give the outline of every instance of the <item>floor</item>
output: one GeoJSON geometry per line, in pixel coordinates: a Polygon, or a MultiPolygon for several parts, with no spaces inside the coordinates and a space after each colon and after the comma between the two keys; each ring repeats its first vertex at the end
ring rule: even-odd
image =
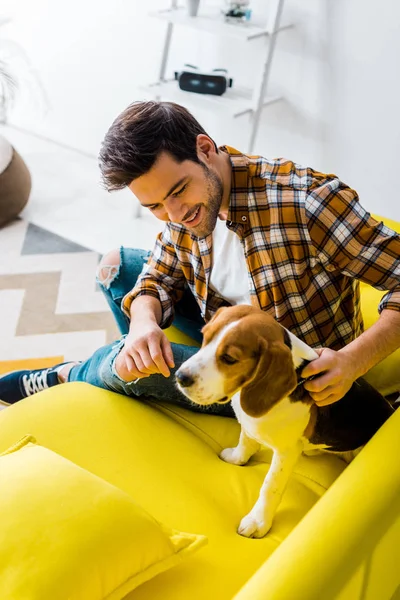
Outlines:
{"type": "Polygon", "coordinates": [[[108,193],[101,187],[99,170],[96,157],[92,157],[11,127],[0,125],[0,134],[8,138],[24,159],[32,174],[32,191],[30,201],[21,216],[28,221],[102,254],[115,247],[122,245],[147,249],[151,249],[157,234],[163,225],[153,217],[150,212],[142,209],[138,218],[139,203],[129,190],[108,193]]]}
{"type": "Polygon", "coordinates": [[[37,367],[41,367],[44,360],[53,359],[53,364],[68,360],[84,360],[100,347],[119,337],[115,322],[104,297],[94,280],[100,255],[23,219],[19,219],[2,228],[0,235],[0,373],[19,368],[27,368],[24,361],[38,359],[37,367]],[[14,361],[22,361],[18,366],[14,361]]]}

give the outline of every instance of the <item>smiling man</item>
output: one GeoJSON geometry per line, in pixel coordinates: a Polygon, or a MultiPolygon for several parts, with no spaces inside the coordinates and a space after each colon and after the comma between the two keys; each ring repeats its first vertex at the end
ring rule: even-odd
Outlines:
{"type": "Polygon", "coordinates": [[[0,398],[8,402],[15,402],[47,387],[68,381],[84,381],[131,396],[144,396],[183,404],[194,410],[206,410],[233,417],[231,406],[224,404],[205,407],[191,404],[175,387],[173,374],[181,364],[197,351],[197,347],[171,344],[162,330],[172,324],[201,342],[201,328],[221,306],[250,303],[266,311],[290,331],[318,351],[319,357],[303,369],[303,377],[316,376],[304,385],[319,406],[335,402],[345,395],[354,381],[400,346],[400,236],[373,218],[360,205],[357,194],[334,175],[326,175],[288,160],[245,155],[228,146],[217,147],[194,117],[182,106],[166,102],[139,102],[131,105],[117,118],[106,135],[100,154],[100,168],[108,191],[128,187],[144,206],[166,224],[152,251],[123,248],[108,253],[99,264],[98,278],[123,335],[120,340],[100,349],[86,362],[63,364],[51,369],[14,372],[0,379],[0,398]],[[380,318],[368,331],[364,332],[360,304],[359,279],[387,292],[379,306],[380,318]]]}

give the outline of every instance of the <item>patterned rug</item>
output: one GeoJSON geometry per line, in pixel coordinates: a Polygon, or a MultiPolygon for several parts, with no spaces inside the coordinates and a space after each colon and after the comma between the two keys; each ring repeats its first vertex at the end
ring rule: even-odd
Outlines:
{"type": "Polygon", "coordinates": [[[35,368],[52,365],[65,360],[83,360],[101,346],[119,337],[112,315],[104,298],[95,281],[95,274],[100,255],[88,249],[23,220],[17,220],[0,230],[0,374],[19,368],[35,368]]]}

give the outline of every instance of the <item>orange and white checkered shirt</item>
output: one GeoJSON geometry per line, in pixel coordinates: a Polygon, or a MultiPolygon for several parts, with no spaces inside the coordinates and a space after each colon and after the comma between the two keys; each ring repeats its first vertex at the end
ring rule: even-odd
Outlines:
{"type": "MultiPolygon", "coordinates": [[[[229,153],[232,166],[232,182],[227,227],[235,232],[241,240],[248,268],[249,285],[252,303],[271,314],[281,324],[312,347],[329,347],[337,351],[363,332],[363,321],[360,306],[359,281],[363,281],[380,290],[389,290],[379,305],[379,311],[386,309],[400,310],[400,235],[371,217],[361,206],[356,192],[343,183],[334,174],[323,174],[285,159],[269,160],[259,156],[247,156],[230,147],[223,146],[220,150],[229,153]]],[[[198,302],[204,319],[208,321],[219,307],[230,304],[209,287],[212,264],[212,234],[199,239],[181,224],[169,223],[158,237],[153,251],[134,288],[123,300],[122,306],[128,317],[132,300],[145,293],[159,299],[162,307],[162,328],[171,325],[174,313],[173,305],[181,298],[186,282],[198,302]]]]}

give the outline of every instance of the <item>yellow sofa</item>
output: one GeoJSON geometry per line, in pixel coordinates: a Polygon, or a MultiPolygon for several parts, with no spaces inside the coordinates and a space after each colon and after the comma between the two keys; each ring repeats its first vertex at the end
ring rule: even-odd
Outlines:
{"type": "MultiPolygon", "coordinates": [[[[221,449],[236,444],[240,426],[232,419],[195,413],[175,406],[152,401],[141,402],[81,383],[72,383],[47,390],[0,412],[0,453],[26,434],[32,434],[38,442],[125,491],[159,521],[179,530],[207,535],[209,544],[180,564],[146,582],[125,597],[130,600],[330,600],[388,600],[396,597],[400,582],[400,410],[396,412],[348,467],[339,457],[325,455],[300,458],[291,478],[270,533],[262,540],[241,538],[236,532],[237,525],[254,503],[270,462],[271,454],[266,450],[258,452],[245,467],[230,465],[217,458],[221,449]]],[[[363,287],[363,308],[368,325],[376,318],[376,301],[383,293],[363,287]]],[[[399,372],[400,355],[398,350],[371,378],[389,378],[399,372]]],[[[177,340],[177,332],[170,330],[171,337],[177,340]]]]}

